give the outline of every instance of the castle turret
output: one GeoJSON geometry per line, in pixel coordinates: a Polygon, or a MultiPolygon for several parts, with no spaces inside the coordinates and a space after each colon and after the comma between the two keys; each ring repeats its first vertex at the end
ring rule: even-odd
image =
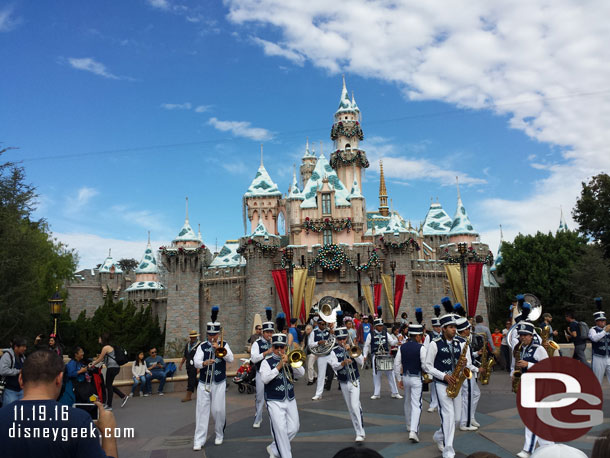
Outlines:
{"type": "Polygon", "coordinates": [[[564,216],[562,208],[560,206],[560,221],[558,229],[558,232],[567,231],[569,230],[566,222],[564,216]]]}
{"type": "Polygon", "coordinates": [[[379,197],[379,213],[383,216],[389,216],[388,197],[383,168],[383,163],[380,159],[380,174],[379,197]]]}
{"type": "Polygon", "coordinates": [[[303,187],[305,187],[315,168],[316,163],[317,159],[315,153],[313,149],[310,150],[308,139],[307,138],[305,152],[302,158],[302,163],[300,167],[300,173],[303,187]]]}
{"type": "Polygon", "coordinates": [[[457,206],[456,210],[449,233],[449,241],[452,243],[466,242],[470,244],[476,240],[479,234],[475,230],[470,221],[467,213],[462,201],[459,188],[459,183],[457,183],[457,206]]]}
{"type": "Polygon", "coordinates": [[[268,232],[274,235],[278,235],[277,220],[280,209],[280,201],[282,194],[279,190],[278,186],[274,183],[266,170],[263,163],[262,150],[261,152],[261,163],[255,176],[247,191],[244,195],[244,200],[247,207],[247,215],[250,222],[252,230],[258,226],[259,222],[263,223],[268,232]]]}
{"type": "Polygon", "coordinates": [[[202,243],[201,239],[196,235],[189,222],[188,203],[188,197],[186,197],[186,211],[185,222],[183,226],[177,236],[172,242],[176,247],[199,247],[202,243]]]}
{"type": "Polygon", "coordinates": [[[330,157],[330,165],[335,169],[340,180],[344,183],[354,183],[354,174],[356,174],[358,182],[362,183],[361,170],[369,167],[369,163],[364,150],[359,149],[359,141],[362,141],[364,137],[360,123],[360,110],[356,104],[354,95],[350,101],[345,82],[345,78],[343,78],[343,84],[339,107],[335,113],[334,118],[334,122],[331,131],[331,138],[334,142],[334,151],[330,157]]]}

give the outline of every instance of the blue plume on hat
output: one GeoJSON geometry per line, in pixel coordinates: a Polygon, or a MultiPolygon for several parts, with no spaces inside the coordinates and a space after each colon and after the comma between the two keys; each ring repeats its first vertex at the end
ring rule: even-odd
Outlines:
{"type": "Polygon", "coordinates": [[[531,304],[527,302],[523,302],[521,313],[515,320],[516,322],[520,322],[528,319],[528,317],[531,311],[531,304]]]}
{"type": "Polygon", "coordinates": [[[441,299],[441,303],[443,306],[447,314],[448,313],[453,313],[453,306],[451,301],[449,297],[446,296],[441,299]]]}
{"type": "Polygon", "coordinates": [[[457,303],[454,305],[454,309],[455,313],[456,313],[462,317],[466,317],[466,312],[461,303],[457,303]]]}
{"type": "Polygon", "coordinates": [[[523,294],[518,294],[516,297],[518,304],[521,307],[523,307],[524,301],[525,301],[524,296],[523,294]]]}
{"type": "Polygon", "coordinates": [[[421,324],[423,320],[423,313],[422,308],[416,308],[415,311],[416,321],[419,323],[417,324],[421,324]]]}
{"type": "Polygon", "coordinates": [[[602,307],[602,297],[597,297],[595,298],[594,299],[595,303],[598,311],[601,311],[602,307]]]}
{"type": "Polygon", "coordinates": [[[440,316],[441,310],[441,306],[437,304],[433,306],[434,313],[437,318],[440,316]]]}
{"type": "Polygon", "coordinates": [[[286,317],[284,313],[280,312],[276,317],[276,326],[278,333],[280,333],[284,330],[286,323],[286,317]]]}
{"type": "Polygon", "coordinates": [[[377,317],[380,318],[382,317],[382,306],[378,306],[377,309],[377,317]]]}
{"type": "Polygon", "coordinates": [[[344,315],[342,310],[337,310],[336,315],[336,327],[343,327],[343,323],[344,315]]]}
{"type": "Polygon", "coordinates": [[[218,315],[219,311],[219,307],[217,306],[213,306],[211,310],[211,321],[216,323],[218,315]]]}
{"type": "Polygon", "coordinates": [[[270,307],[266,307],[265,310],[267,321],[272,321],[272,308],[270,307]]]}

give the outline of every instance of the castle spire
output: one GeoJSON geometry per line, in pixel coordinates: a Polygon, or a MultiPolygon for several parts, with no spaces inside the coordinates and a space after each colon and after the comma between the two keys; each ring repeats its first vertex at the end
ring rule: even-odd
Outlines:
{"type": "Polygon", "coordinates": [[[189,220],[188,205],[188,197],[186,197],[186,211],[185,224],[189,224],[189,220]]]}
{"type": "Polygon", "coordinates": [[[568,229],[568,227],[564,217],[563,212],[562,206],[560,206],[560,222],[558,231],[567,231],[568,229]]]}
{"type": "Polygon", "coordinates": [[[461,198],[459,186],[459,180],[458,176],[456,176],[456,180],[457,194],[458,200],[461,200],[461,198]]]}
{"type": "Polygon", "coordinates": [[[388,216],[389,212],[387,200],[388,198],[386,186],[382,160],[380,160],[380,176],[379,199],[379,213],[384,216],[388,216]]]}
{"type": "Polygon", "coordinates": [[[261,166],[261,167],[265,166],[263,164],[263,145],[261,142],[260,148],[261,166]]]}
{"type": "Polygon", "coordinates": [[[201,242],[203,242],[202,237],[201,230],[201,226],[199,222],[198,224],[198,237],[201,242]]]}
{"type": "Polygon", "coordinates": [[[147,244],[149,247],[151,243],[150,240],[150,229],[148,232],[148,237],[147,244]]]}

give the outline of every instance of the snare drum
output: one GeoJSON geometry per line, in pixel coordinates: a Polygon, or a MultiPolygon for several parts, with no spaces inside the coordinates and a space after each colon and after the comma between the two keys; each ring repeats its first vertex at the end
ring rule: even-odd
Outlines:
{"type": "Polygon", "coordinates": [[[376,355],[375,358],[375,365],[376,371],[392,371],[393,369],[393,358],[389,355],[376,355]]]}

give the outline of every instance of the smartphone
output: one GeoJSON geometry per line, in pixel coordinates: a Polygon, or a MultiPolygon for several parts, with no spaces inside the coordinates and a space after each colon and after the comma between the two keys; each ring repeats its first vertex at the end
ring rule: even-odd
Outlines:
{"type": "Polygon", "coordinates": [[[99,419],[99,412],[98,408],[95,404],[91,403],[75,403],[71,407],[78,408],[84,410],[89,413],[89,414],[94,421],[99,419]]]}

